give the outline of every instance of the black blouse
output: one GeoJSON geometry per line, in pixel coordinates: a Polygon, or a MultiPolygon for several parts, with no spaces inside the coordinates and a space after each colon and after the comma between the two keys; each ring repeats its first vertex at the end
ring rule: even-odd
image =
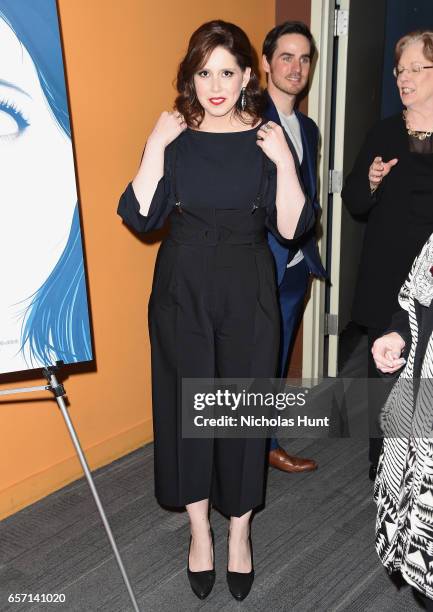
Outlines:
{"type": "MultiPolygon", "coordinates": [[[[260,205],[266,208],[266,227],[284,244],[292,244],[312,228],[315,222],[315,213],[311,202],[305,193],[305,202],[293,239],[286,239],[281,236],[277,228],[276,209],[276,167],[256,144],[258,127],[249,130],[229,133],[202,132],[188,128],[174,141],[166,147],[164,161],[164,175],[159,181],[147,216],[141,216],[139,203],[130,182],[120,199],[118,213],[128,226],[139,232],[146,232],[160,228],[174,208],[178,198],[184,207],[201,207],[221,209],[238,209],[251,210],[260,192],[263,196],[260,205]]],[[[299,181],[303,189],[300,175],[300,168],[296,166],[299,181]]],[[[288,142],[289,146],[293,150],[292,144],[288,142]]]]}
{"type": "Polygon", "coordinates": [[[368,216],[352,314],[354,320],[362,325],[385,330],[389,325],[392,314],[398,310],[398,293],[411,268],[413,262],[433,230],[433,155],[426,150],[422,153],[414,151],[401,114],[381,121],[369,133],[352,170],[346,180],[342,195],[345,204],[353,215],[368,216]],[[384,179],[374,194],[370,194],[368,175],[369,167],[376,156],[381,156],[385,162],[397,157],[398,162],[384,179]]]}

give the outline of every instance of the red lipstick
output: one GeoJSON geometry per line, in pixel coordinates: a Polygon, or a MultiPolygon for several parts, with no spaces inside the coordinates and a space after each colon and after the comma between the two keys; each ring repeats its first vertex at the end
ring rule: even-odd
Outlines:
{"type": "Polygon", "coordinates": [[[213,97],[215,98],[210,98],[209,101],[214,105],[219,105],[223,103],[226,99],[227,98],[221,97],[213,97]]]}

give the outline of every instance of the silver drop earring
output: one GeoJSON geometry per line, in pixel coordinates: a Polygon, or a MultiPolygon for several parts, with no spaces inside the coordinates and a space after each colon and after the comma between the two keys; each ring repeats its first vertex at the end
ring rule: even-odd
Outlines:
{"type": "Polygon", "coordinates": [[[241,99],[240,103],[241,107],[241,110],[244,111],[246,106],[246,98],[245,87],[242,87],[241,92],[241,99]]]}

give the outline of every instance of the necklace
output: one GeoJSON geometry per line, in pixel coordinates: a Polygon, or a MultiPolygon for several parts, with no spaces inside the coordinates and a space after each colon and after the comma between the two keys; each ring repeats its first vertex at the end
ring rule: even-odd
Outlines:
{"type": "Polygon", "coordinates": [[[422,141],[426,139],[431,137],[433,133],[433,130],[427,131],[416,131],[411,129],[408,122],[407,117],[407,109],[403,109],[403,118],[405,122],[406,128],[408,135],[412,136],[422,141]]]}

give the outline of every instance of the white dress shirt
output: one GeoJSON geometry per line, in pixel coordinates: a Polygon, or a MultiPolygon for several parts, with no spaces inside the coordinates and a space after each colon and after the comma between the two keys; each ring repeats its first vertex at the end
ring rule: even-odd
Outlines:
{"type": "MultiPolygon", "coordinates": [[[[303,150],[301,132],[300,123],[294,111],[288,116],[277,110],[283,129],[285,130],[291,141],[294,147],[298,157],[299,163],[301,166],[303,159],[303,150]]],[[[287,265],[287,268],[292,267],[301,262],[304,258],[302,251],[299,249],[292,259],[287,265]]]]}

